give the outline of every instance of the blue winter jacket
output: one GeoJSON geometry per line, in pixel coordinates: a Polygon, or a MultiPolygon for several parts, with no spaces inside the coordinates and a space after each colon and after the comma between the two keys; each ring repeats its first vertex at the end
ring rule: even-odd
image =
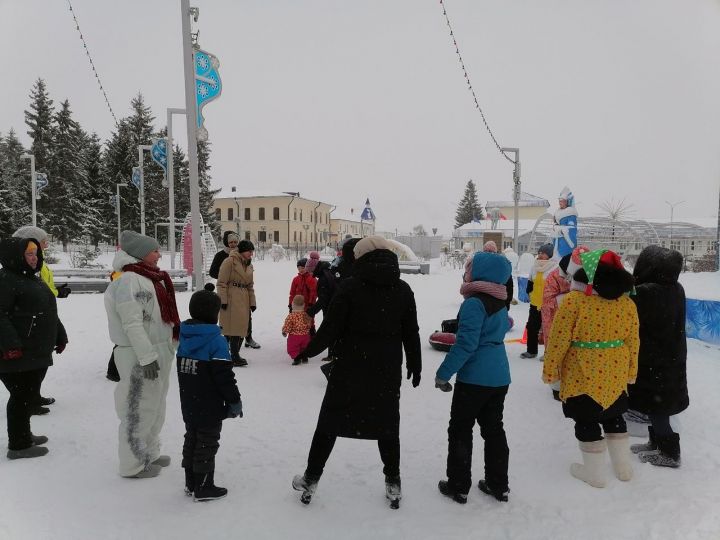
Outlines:
{"type": "Polygon", "coordinates": [[[227,417],[227,406],[232,403],[237,403],[240,399],[231,363],[228,342],[221,334],[221,329],[217,325],[202,323],[191,319],[181,323],[179,344],[177,352],[177,369],[182,413],[184,422],[194,426],[208,426],[221,421],[227,417]]]}
{"type": "MultiPolygon", "coordinates": [[[[505,302],[482,293],[465,299],[461,306],[458,319],[458,329],[455,342],[436,373],[437,378],[448,381],[457,373],[456,381],[482,386],[497,387],[509,385],[511,381],[508,360],[504,343],[505,335],[508,329],[508,316],[505,302]]],[[[511,273],[511,263],[502,255],[491,253],[479,252],[473,256],[472,280],[504,284],[508,281],[511,273]]]]}

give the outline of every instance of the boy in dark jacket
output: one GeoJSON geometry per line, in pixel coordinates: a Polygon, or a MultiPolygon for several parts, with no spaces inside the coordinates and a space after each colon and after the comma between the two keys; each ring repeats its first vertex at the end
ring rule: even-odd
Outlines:
{"type": "Polygon", "coordinates": [[[228,344],[217,325],[221,301],[212,284],[207,284],[204,290],[193,293],[189,306],[191,318],[181,324],[179,345],[177,353],[177,367],[182,413],[186,428],[182,466],[185,470],[186,484],[185,490],[187,495],[193,495],[195,501],[206,501],[224,497],[228,490],[214,485],[214,461],[218,448],[223,419],[228,418],[242,417],[242,404],[232,368],[228,344]]]}

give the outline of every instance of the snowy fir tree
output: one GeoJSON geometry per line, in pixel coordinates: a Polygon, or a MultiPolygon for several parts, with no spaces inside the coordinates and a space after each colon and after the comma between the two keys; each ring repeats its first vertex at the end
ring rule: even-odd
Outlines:
{"type": "Polygon", "coordinates": [[[457,208],[455,220],[455,228],[457,228],[476,219],[483,219],[483,215],[482,208],[479,203],[476,188],[472,179],[467,182],[464,194],[457,208]]]}
{"type": "Polygon", "coordinates": [[[114,207],[110,202],[109,196],[114,195],[114,186],[107,182],[102,175],[102,152],[101,143],[97,134],[82,137],[81,151],[86,169],[86,183],[82,192],[82,196],[86,209],[83,218],[82,227],[83,233],[96,248],[101,240],[111,241],[114,236],[107,224],[115,222],[115,212],[114,207]]]}
{"type": "Polygon", "coordinates": [[[88,202],[85,198],[87,181],[87,168],[82,150],[83,139],[86,137],[79,125],[72,117],[69,101],[65,99],[55,117],[52,128],[54,144],[49,159],[49,186],[43,191],[39,206],[45,214],[37,222],[63,244],[63,251],[67,251],[68,242],[84,236],[83,223],[84,217],[88,212],[88,202]]]}
{"type": "Polygon", "coordinates": [[[137,147],[133,143],[127,119],[120,119],[116,132],[112,132],[105,149],[103,163],[103,175],[107,183],[114,188],[117,183],[128,187],[123,187],[119,190],[121,210],[121,228],[137,230],[139,221],[138,191],[131,183],[132,166],[136,165],[137,157],[137,147]]]}
{"type": "Polygon", "coordinates": [[[30,195],[30,179],[28,163],[20,157],[25,151],[12,128],[6,137],[0,136],[0,237],[6,237],[12,234],[17,228],[30,223],[30,213],[29,209],[30,195]]]}
{"type": "Polygon", "coordinates": [[[45,82],[42,78],[38,78],[33,87],[29,96],[31,100],[29,110],[25,110],[25,122],[28,128],[27,133],[32,142],[29,152],[35,156],[36,172],[47,172],[48,161],[52,150],[52,127],[54,116],[53,100],[50,99],[45,82]]]}
{"type": "Polygon", "coordinates": [[[205,223],[216,237],[220,235],[220,224],[216,221],[214,212],[212,208],[214,197],[220,190],[212,190],[210,186],[211,177],[209,173],[211,167],[209,163],[210,153],[210,143],[206,141],[198,141],[198,163],[199,187],[200,211],[205,223]]]}

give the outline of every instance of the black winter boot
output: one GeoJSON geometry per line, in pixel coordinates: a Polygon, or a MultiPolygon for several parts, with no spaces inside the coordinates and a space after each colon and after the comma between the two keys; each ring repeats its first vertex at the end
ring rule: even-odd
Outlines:
{"type": "Polygon", "coordinates": [[[441,493],[446,496],[450,498],[456,502],[460,504],[465,504],[467,501],[467,493],[461,493],[451,486],[449,482],[445,480],[441,480],[438,484],[438,488],[441,493]]]}
{"type": "Polygon", "coordinates": [[[214,485],[214,471],[203,473],[194,473],[194,501],[209,501],[219,499],[225,497],[228,491],[226,488],[220,487],[214,485]]]}
{"type": "Polygon", "coordinates": [[[401,480],[399,476],[393,477],[389,476],[385,476],[386,497],[390,502],[391,508],[395,509],[399,508],[399,504],[402,497],[401,488],[401,480]]]}
{"type": "Polygon", "coordinates": [[[493,496],[497,500],[501,502],[507,502],[509,494],[510,489],[504,490],[495,490],[490,488],[487,484],[485,480],[480,480],[478,484],[478,488],[484,493],[493,496]]]}
{"type": "Polygon", "coordinates": [[[292,485],[293,489],[303,492],[301,496],[301,502],[304,504],[309,504],[317,488],[319,477],[308,476],[306,473],[301,475],[295,475],[292,481],[292,485]]]}
{"type": "Polygon", "coordinates": [[[192,469],[186,467],[185,472],[185,486],[184,490],[186,496],[193,496],[194,489],[195,483],[194,473],[192,469]]]}
{"type": "Polygon", "coordinates": [[[248,361],[241,357],[239,353],[243,340],[243,338],[238,336],[230,336],[228,340],[229,341],[231,356],[232,363],[234,367],[244,367],[248,365],[248,361]]]}
{"type": "Polygon", "coordinates": [[[248,335],[245,339],[245,347],[249,347],[254,349],[258,349],[262,347],[256,342],[254,340],[251,335],[248,335]]]}
{"type": "Polygon", "coordinates": [[[676,468],[680,467],[681,463],[679,437],[678,433],[672,433],[671,435],[661,437],[656,435],[656,441],[659,452],[655,453],[648,453],[640,454],[640,460],[645,463],[650,463],[657,466],[676,468]]]}
{"type": "Polygon", "coordinates": [[[652,426],[648,426],[649,439],[647,443],[630,445],[630,449],[633,454],[638,454],[642,452],[650,452],[655,451],[658,449],[654,431],[652,426]]]}

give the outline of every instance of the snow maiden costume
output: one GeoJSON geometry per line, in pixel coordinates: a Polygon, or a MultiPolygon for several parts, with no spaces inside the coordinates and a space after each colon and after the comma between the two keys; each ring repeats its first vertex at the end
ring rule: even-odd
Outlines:
{"type": "Polygon", "coordinates": [[[632,300],[625,294],[633,289],[633,278],[623,267],[619,257],[613,251],[597,250],[580,255],[584,267],[575,273],[573,288],[583,282],[584,293],[574,289],[565,297],[553,321],[549,343],[545,353],[543,379],[546,384],[561,380],[560,395],[565,416],[575,421],[575,433],[583,458],[583,464],[572,464],[570,470],[572,475],[594,487],[605,487],[604,456],[607,448],[617,478],[623,481],[631,480],[632,474],[627,428],[622,415],[628,408],[627,385],[634,383],[637,375],[639,340],[639,328],[637,311],[632,300]],[[601,425],[607,438],[602,437],[601,425]]]}
{"type": "Polygon", "coordinates": [[[113,270],[124,273],[107,287],[104,298],[111,341],[116,345],[114,356],[120,378],[115,390],[115,406],[119,420],[119,472],[121,476],[143,478],[158,476],[161,467],[169,465],[169,456],[160,456],[160,442],[159,435],[164,423],[170,369],[173,364],[180,323],[171,279],[167,273],[142,261],[160,246],[155,240],[132,231],[122,231],[120,249],[116,254],[113,263],[113,270]]]}
{"type": "Polygon", "coordinates": [[[574,196],[568,187],[564,187],[559,196],[559,201],[565,201],[565,203],[561,203],[561,207],[555,212],[554,217],[555,225],[553,227],[556,235],[554,243],[554,250],[557,258],[561,258],[571,253],[577,244],[577,212],[574,206],[574,196]]]}

